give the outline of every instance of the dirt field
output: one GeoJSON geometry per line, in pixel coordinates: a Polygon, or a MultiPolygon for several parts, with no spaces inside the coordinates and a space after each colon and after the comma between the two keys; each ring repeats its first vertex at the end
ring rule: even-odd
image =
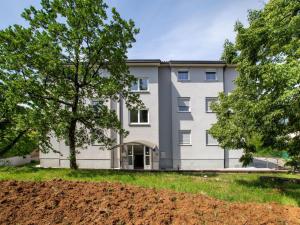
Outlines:
{"type": "Polygon", "coordinates": [[[112,183],[102,183],[72,182],[57,180],[46,182],[27,182],[5,181],[0,182],[0,224],[113,224],[117,225],[130,224],[224,224],[232,225],[235,224],[251,225],[258,224],[300,224],[300,208],[283,206],[276,204],[248,204],[230,203],[213,199],[202,195],[197,195],[167,191],[161,191],[112,183]]]}

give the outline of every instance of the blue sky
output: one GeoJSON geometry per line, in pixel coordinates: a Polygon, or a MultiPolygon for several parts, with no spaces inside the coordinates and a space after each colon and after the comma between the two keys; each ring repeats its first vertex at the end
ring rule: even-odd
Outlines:
{"type": "MultiPolygon", "coordinates": [[[[128,57],[132,59],[142,58],[169,60],[173,59],[208,60],[215,60],[219,59],[223,48],[223,43],[226,38],[234,40],[235,35],[233,28],[235,21],[239,20],[245,24],[247,19],[247,10],[262,8],[266,0],[107,0],[108,5],[117,8],[123,18],[129,19],[133,19],[140,30],[133,47],[128,53],[128,57]]],[[[24,24],[24,20],[20,16],[21,12],[30,5],[39,6],[39,0],[2,0],[0,10],[0,30],[15,23],[24,24]]]]}

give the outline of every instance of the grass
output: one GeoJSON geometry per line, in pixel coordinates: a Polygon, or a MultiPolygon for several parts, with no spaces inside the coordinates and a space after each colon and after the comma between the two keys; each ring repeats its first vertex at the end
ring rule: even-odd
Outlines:
{"type": "Polygon", "coordinates": [[[289,205],[300,206],[300,185],[292,183],[280,183],[271,181],[261,181],[260,176],[275,176],[293,178],[300,178],[300,175],[282,174],[222,174],[210,173],[206,174],[202,173],[187,173],[165,172],[158,173],[144,172],[139,172],[103,170],[83,170],[73,171],[69,169],[49,169],[37,168],[31,165],[20,167],[0,167],[0,180],[44,181],[55,179],[101,182],[105,181],[112,182],[117,182],[150,188],[167,189],[180,192],[199,193],[227,201],[248,202],[256,202],[260,203],[275,202],[282,204],[289,205]]]}

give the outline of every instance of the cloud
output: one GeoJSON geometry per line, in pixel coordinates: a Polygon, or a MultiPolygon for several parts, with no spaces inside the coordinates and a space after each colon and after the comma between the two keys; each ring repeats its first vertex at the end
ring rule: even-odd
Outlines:
{"type": "Polygon", "coordinates": [[[215,60],[219,59],[223,48],[224,40],[227,38],[233,41],[235,37],[235,34],[233,30],[235,22],[238,20],[246,24],[247,13],[247,9],[262,6],[262,5],[258,0],[256,5],[248,1],[236,1],[235,4],[228,4],[216,11],[209,10],[207,14],[196,12],[182,20],[177,21],[171,28],[157,37],[144,43],[143,40],[137,40],[142,42],[137,44],[129,53],[129,58],[159,58],[164,60],[177,59],[192,59],[215,60]]]}

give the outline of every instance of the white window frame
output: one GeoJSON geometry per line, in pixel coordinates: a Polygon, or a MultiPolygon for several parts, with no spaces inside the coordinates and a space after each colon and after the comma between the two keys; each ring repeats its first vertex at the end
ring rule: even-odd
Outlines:
{"type": "Polygon", "coordinates": [[[96,109],[94,107],[101,102],[99,99],[92,99],[90,103],[94,110],[96,109]]]}
{"type": "Polygon", "coordinates": [[[191,130],[179,130],[178,133],[178,142],[180,146],[191,146],[192,144],[191,130]],[[182,143],[180,142],[181,138],[180,137],[183,132],[189,132],[190,138],[190,139],[189,143],[182,143]]]}
{"type": "Polygon", "coordinates": [[[150,123],[150,116],[149,109],[140,109],[135,111],[139,112],[138,113],[138,122],[131,122],[131,110],[128,110],[129,114],[128,112],[129,116],[129,124],[132,125],[149,125],[150,123]],[[147,112],[147,115],[148,119],[147,117],[148,122],[140,122],[140,111],[144,111],[142,110],[147,110],[148,114],[147,112]]]}
{"type": "MultiPolygon", "coordinates": [[[[219,146],[219,144],[209,144],[208,141],[208,135],[212,136],[207,132],[209,131],[207,129],[205,133],[206,142],[206,146],[219,146]]],[[[212,138],[213,138],[214,137],[212,137],[212,138]]]]}
{"type": "Polygon", "coordinates": [[[191,98],[189,97],[177,97],[177,112],[182,113],[187,113],[191,112],[191,98]],[[189,101],[189,106],[187,107],[189,107],[188,111],[182,111],[180,110],[179,101],[181,99],[185,99],[189,101]]]}
{"type": "Polygon", "coordinates": [[[130,87],[130,90],[131,92],[135,92],[139,93],[148,92],[150,91],[149,86],[149,78],[147,77],[138,77],[136,78],[137,80],[137,84],[138,90],[132,90],[131,88],[133,87],[130,87]],[[147,80],[147,90],[140,90],[140,80],[147,80]]]}
{"type": "Polygon", "coordinates": [[[181,70],[177,71],[177,81],[180,82],[186,82],[190,81],[190,74],[189,70],[181,70]],[[179,74],[180,73],[182,72],[187,72],[188,78],[186,80],[180,79],[179,74]]]}
{"type": "Polygon", "coordinates": [[[218,99],[218,97],[206,97],[205,100],[205,107],[206,113],[216,113],[211,109],[210,108],[208,104],[208,101],[211,100],[217,101],[218,99]]]}
{"type": "Polygon", "coordinates": [[[218,81],[217,72],[215,71],[206,71],[205,74],[205,80],[209,82],[211,82],[218,81]],[[207,79],[207,74],[209,73],[214,73],[215,75],[215,79],[207,79]]]}

